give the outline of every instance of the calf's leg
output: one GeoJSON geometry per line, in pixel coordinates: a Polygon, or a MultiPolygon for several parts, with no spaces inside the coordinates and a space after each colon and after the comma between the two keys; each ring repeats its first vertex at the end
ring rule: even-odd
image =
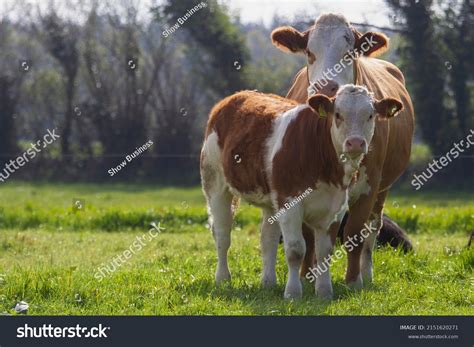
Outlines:
{"type": "Polygon", "coordinates": [[[288,266],[288,278],[285,290],[284,297],[290,299],[298,299],[302,297],[302,285],[299,276],[299,272],[306,249],[304,239],[302,233],[302,212],[300,207],[294,207],[291,209],[286,211],[283,217],[280,218],[280,225],[282,233],[286,258],[288,266]]]}
{"type": "Polygon", "coordinates": [[[207,163],[206,157],[202,154],[201,163],[201,175],[203,190],[206,197],[208,208],[209,220],[217,251],[218,260],[217,269],[215,275],[216,283],[218,284],[223,281],[230,280],[230,272],[228,267],[227,256],[231,241],[230,237],[233,220],[233,210],[232,208],[233,196],[226,187],[224,178],[220,175],[219,171],[213,166],[207,163]]]}
{"type": "Polygon", "coordinates": [[[275,270],[277,250],[281,235],[280,227],[277,221],[273,221],[273,223],[268,222],[268,218],[272,216],[272,210],[264,209],[262,215],[261,238],[260,237],[261,245],[261,250],[263,266],[261,280],[262,286],[267,287],[276,285],[276,274],[275,270]]]}
{"type": "Polygon", "coordinates": [[[317,296],[325,300],[331,300],[333,296],[333,291],[330,272],[330,259],[333,249],[335,237],[331,237],[331,227],[329,231],[318,229],[315,232],[315,244],[316,258],[318,269],[318,276],[316,276],[315,289],[317,296]]]}
{"type": "Polygon", "coordinates": [[[231,279],[230,271],[229,271],[227,258],[229,249],[231,242],[231,229],[233,221],[232,210],[232,194],[226,190],[227,191],[220,192],[216,194],[210,194],[210,198],[208,202],[209,206],[209,210],[211,217],[211,229],[215,242],[217,251],[218,261],[215,277],[217,284],[231,279]]]}

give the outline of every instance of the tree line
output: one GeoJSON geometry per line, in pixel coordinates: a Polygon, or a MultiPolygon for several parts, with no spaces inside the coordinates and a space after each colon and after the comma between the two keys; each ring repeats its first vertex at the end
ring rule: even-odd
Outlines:
{"type": "MultiPolygon", "coordinates": [[[[282,24],[300,25],[317,17],[318,12],[292,22],[276,16],[270,28],[259,24],[244,24],[223,5],[214,0],[206,1],[206,6],[186,17],[186,21],[175,31],[165,30],[171,27],[192,8],[203,2],[197,0],[165,1],[146,9],[136,0],[121,1],[68,0],[59,2],[51,1],[47,7],[27,8],[20,3],[2,14],[0,25],[0,167],[26,150],[31,142],[41,138],[48,129],[56,128],[61,138],[16,174],[15,178],[28,180],[101,181],[107,180],[150,181],[166,184],[197,183],[199,176],[199,152],[208,111],[218,99],[241,89],[252,89],[284,95],[297,71],[304,63],[304,59],[282,54],[272,47],[269,37],[272,28],[282,24]],[[125,159],[127,155],[149,141],[154,143],[123,170],[112,178],[106,173],[125,159]]],[[[474,126],[472,111],[473,87],[473,5],[469,0],[421,1],[386,1],[397,17],[393,24],[399,30],[391,40],[396,43],[390,57],[404,71],[417,114],[418,139],[427,144],[432,156],[441,153],[474,126]]],[[[464,169],[473,167],[472,160],[463,159],[456,163],[464,169]]]]}

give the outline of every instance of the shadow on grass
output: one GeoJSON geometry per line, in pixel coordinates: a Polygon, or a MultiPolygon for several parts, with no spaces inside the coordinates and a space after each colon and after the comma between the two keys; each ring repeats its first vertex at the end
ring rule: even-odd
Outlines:
{"type": "Polygon", "coordinates": [[[328,308],[337,302],[342,300],[346,300],[354,296],[360,296],[363,291],[382,291],[378,285],[371,284],[362,290],[353,291],[348,288],[342,280],[333,282],[334,296],[333,301],[326,301],[319,298],[315,295],[314,289],[314,285],[303,279],[303,298],[300,300],[287,300],[283,298],[284,290],[284,283],[278,283],[274,288],[262,288],[260,284],[248,283],[244,280],[240,280],[234,278],[231,283],[225,283],[217,286],[213,280],[205,279],[196,280],[187,287],[195,295],[205,298],[220,299],[229,303],[238,302],[239,306],[243,306],[256,315],[293,315],[296,313],[300,315],[328,315],[328,308]]]}

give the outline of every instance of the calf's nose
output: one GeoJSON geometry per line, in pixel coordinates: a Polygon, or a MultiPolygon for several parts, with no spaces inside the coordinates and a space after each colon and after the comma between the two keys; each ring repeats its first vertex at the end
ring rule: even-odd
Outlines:
{"type": "Polygon", "coordinates": [[[350,137],[346,139],[344,148],[346,153],[362,153],[366,151],[366,140],[360,137],[350,137]]]}

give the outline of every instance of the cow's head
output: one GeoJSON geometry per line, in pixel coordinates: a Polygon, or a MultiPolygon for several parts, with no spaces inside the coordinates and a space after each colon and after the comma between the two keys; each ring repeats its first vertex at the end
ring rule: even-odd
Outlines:
{"type": "Polygon", "coordinates": [[[356,83],[352,65],[355,58],[360,55],[375,56],[384,52],[388,47],[388,38],[383,34],[375,32],[368,32],[363,35],[353,28],[344,16],[336,14],[321,14],[313,26],[303,32],[287,26],[275,29],[271,35],[273,44],[281,50],[287,52],[306,55],[309,81],[308,95],[315,93],[320,93],[330,97],[334,96],[341,85],[352,83],[356,83]]]}
{"type": "Polygon", "coordinates": [[[330,98],[321,94],[312,95],[308,100],[308,104],[319,116],[331,118],[331,138],[338,155],[343,154],[352,159],[356,159],[367,153],[374,133],[376,117],[379,119],[387,119],[396,116],[403,107],[401,102],[393,98],[384,98],[380,100],[375,100],[374,96],[365,87],[349,84],[341,87],[338,91],[335,97],[330,98]]]}

